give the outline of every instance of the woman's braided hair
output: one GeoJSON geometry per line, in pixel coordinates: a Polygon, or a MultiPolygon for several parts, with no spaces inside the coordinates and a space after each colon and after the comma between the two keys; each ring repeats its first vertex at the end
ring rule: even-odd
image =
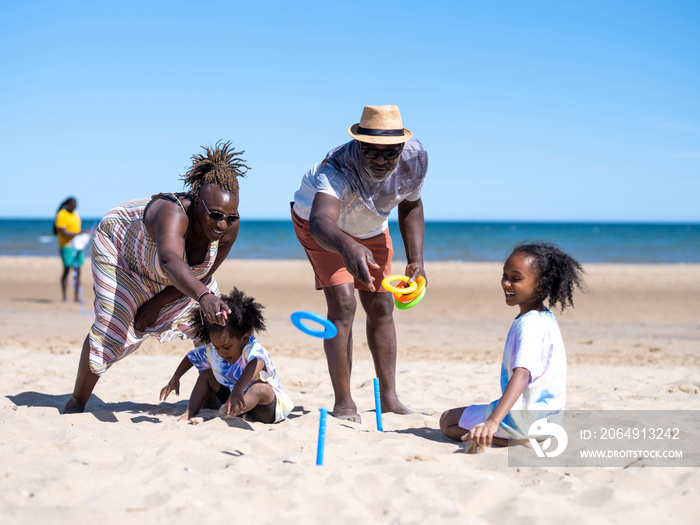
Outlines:
{"type": "Polygon", "coordinates": [[[559,303],[562,312],[568,306],[574,307],[573,296],[574,287],[584,291],[583,278],[584,271],[582,265],[576,260],[553,244],[545,242],[536,242],[532,243],[523,243],[515,247],[512,254],[520,253],[529,256],[532,260],[532,264],[540,279],[541,292],[540,297],[543,302],[548,299],[550,308],[559,303]]]}
{"type": "Polygon", "coordinates": [[[197,193],[203,184],[214,184],[224,189],[234,195],[239,195],[238,177],[243,177],[250,168],[245,163],[246,161],[240,158],[244,151],[235,151],[231,145],[231,141],[224,142],[220,140],[212,147],[201,146],[205,153],[194,154],[191,159],[193,164],[181,179],[190,189],[192,193],[197,193]]]}
{"type": "Polygon", "coordinates": [[[232,337],[239,337],[245,334],[253,334],[265,330],[265,321],[261,310],[265,308],[252,297],[246,295],[235,287],[228,296],[223,294],[220,298],[231,310],[224,327],[210,323],[201,313],[199,305],[193,312],[190,319],[193,330],[193,338],[203,344],[211,342],[209,333],[212,328],[223,329],[232,337]]]}

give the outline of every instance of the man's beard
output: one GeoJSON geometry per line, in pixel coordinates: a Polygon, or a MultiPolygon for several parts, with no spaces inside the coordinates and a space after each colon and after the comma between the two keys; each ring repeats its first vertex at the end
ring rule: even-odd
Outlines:
{"type": "Polygon", "coordinates": [[[388,179],[392,175],[393,175],[397,168],[398,168],[398,164],[396,165],[390,170],[380,176],[376,176],[370,169],[366,167],[364,163],[360,161],[360,162],[362,168],[363,174],[370,182],[382,182],[388,179]]]}

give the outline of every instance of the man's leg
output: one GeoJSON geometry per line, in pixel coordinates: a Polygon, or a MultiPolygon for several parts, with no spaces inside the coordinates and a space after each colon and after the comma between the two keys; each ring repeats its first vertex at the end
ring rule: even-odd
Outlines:
{"type": "Polygon", "coordinates": [[[413,412],[403,405],[398,398],[396,391],[396,371],[397,345],[396,332],[393,317],[393,293],[377,293],[359,290],[359,294],[362,305],[367,315],[367,323],[366,328],[368,345],[371,352],[380,386],[382,412],[392,412],[400,414],[408,414],[413,412]]]}
{"type": "Polygon", "coordinates": [[[333,416],[341,419],[360,423],[361,419],[351,395],[350,385],[352,362],[352,328],[356,307],[356,301],[354,293],[354,286],[351,282],[323,288],[328,308],[327,317],[336,326],[338,333],[334,338],[324,340],[324,349],[335,397],[333,416]]]}
{"type": "Polygon", "coordinates": [[[89,361],[90,349],[88,336],[86,336],[82,349],[73,394],[71,398],[64,407],[64,414],[83,412],[93,390],[100,376],[92,372],[89,367],[89,361]]]}

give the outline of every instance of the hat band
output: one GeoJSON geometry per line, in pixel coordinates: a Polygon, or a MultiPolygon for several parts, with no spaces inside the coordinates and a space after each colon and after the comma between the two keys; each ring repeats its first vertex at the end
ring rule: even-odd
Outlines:
{"type": "Polygon", "coordinates": [[[404,129],[391,129],[387,130],[383,129],[371,129],[358,126],[357,129],[357,134],[367,135],[372,136],[404,136],[404,129]]]}

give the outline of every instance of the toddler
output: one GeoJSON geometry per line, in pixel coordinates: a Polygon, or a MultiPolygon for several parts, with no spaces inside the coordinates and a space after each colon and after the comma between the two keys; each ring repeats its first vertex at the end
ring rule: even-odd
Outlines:
{"type": "Polygon", "coordinates": [[[276,370],[267,351],[253,335],[265,329],[262,306],[235,287],[230,295],[221,297],[232,312],[228,314],[221,312],[225,322],[223,326],[209,322],[205,316],[201,315],[199,306],[195,309],[191,320],[195,339],[207,343],[194,349],[185,356],[168,383],[160,392],[160,400],[164,401],[172,391],[179,395],[180,378],[193,366],[199,370],[200,374],[194,387],[186,410],[180,420],[196,424],[193,418],[205,404],[212,406],[223,404],[220,411],[221,415],[244,416],[251,420],[266,423],[274,423],[285,419],[295,406],[281,388],[276,370]]]}

